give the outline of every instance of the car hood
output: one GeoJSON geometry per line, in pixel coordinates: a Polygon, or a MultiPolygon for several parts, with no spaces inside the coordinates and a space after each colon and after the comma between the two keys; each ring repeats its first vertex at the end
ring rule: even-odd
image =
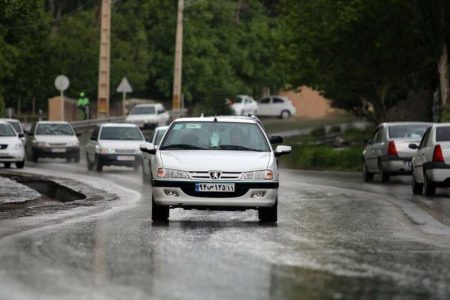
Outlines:
{"type": "Polygon", "coordinates": [[[38,142],[57,143],[73,143],[78,142],[78,138],[76,136],[62,135],[59,136],[55,135],[36,135],[34,139],[38,142]]]}
{"type": "Polygon", "coordinates": [[[140,115],[129,115],[126,117],[126,121],[128,122],[143,121],[156,119],[157,115],[155,114],[142,114],[140,115]]]}
{"type": "Polygon", "coordinates": [[[101,140],[99,143],[101,147],[104,147],[116,149],[123,149],[123,150],[127,149],[131,149],[138,150],[140,146],[140,145],[145,143],[145,141],[141,140],[137,141],[123,140],[118,141],[116,140],[101,140]]]}
{"type": "Polygon", "coordinates": [[[21,141],[20,140],[17,136],[12,136],[14,137],[0,137],[0,144],[6,144],[11,145],[16,144],[21,141]]]}
{"type": "Polygon", "coordinates": [[[240,172],[267,169],[271,156],[271,152],[236,151],[219,150],[167,150],[159,152],[162,162],[162,166],[165,168],[171,168],[186,171],[209,171],[214,170],[228,172],[240,172]]]}

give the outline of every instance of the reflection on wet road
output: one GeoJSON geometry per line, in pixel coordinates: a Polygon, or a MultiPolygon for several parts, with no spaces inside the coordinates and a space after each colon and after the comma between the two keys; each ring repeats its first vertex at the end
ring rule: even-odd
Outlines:
{"type": "Polygon", "coordinates": [[[386,186],[379,184],[365,185],[355,174],[328,174],[285,170],[281,172],[282,180],[279,201],[279,223],[274,226],[260,225],[255,212],[213,212],[173,210],[168,225],[154,225],[150,219],[150,186],[143,185],[140,176],[129,169],[106,168],[102,174],[87,172],[84,165],[67,165],[44,160],[38,165],[31,166],[30,171],[80,177],[94,185],[99,181],[138,192],[141,201],[131,201],[119,210],[72,219],[62,224],[49,226],[0,239],[0,299],[148,299],[351,299],[372,298],[383,299],[398,296],[409,299],[449,298],[450,264],[450,231],[446,225],[448,196],[444,192],[435,200],[412,196],[408,183],[398,180],[386,186]]]}

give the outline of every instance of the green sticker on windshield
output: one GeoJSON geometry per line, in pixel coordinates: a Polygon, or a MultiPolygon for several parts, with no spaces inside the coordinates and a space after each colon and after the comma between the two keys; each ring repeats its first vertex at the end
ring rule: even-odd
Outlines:
{"type": "Polygon", "coordinates": [[[214,132],[211,137],[210,139],[210,143],[211,147],[218,147],[219,145],[220,137],[219,139],[219,134],[216,132],[214,132]]]}

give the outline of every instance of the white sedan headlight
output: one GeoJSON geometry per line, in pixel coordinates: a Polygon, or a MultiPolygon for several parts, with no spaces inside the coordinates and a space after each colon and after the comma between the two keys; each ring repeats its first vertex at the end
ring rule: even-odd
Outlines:
{"type": "Polygon", "coordinates": [[[100,153],[103,154],[113,154],[115,153],[115,149],[108,147],[101,147],[100,149],[100,153]]]}
{"type": "Polygon", "coordinates": [[[157,177],[160,178],[182,178],[187,179],[189,178],[186,172],[178,170],[172,169],[159,168],[158,170],[157,177]]]}
{"type": "Polygon", "coordinates": [[[273,180],[273,172],[270,170],[259,170],[261,171],[257,171],[247,172],[243,174],[242,179],[247,180],[273,180]]]}

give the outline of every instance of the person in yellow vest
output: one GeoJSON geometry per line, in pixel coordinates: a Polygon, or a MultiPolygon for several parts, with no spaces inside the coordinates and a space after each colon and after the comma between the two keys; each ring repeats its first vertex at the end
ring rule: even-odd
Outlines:
{"type": "Polygon", "coordinates": [[[80,120],[86,120],[88,117],[89,109],[89,105],[90,103],[88,98],[86,97],[84,92],[81,92],[78,99],[77,103],[77,107],[79,111],[80,120]]]}

